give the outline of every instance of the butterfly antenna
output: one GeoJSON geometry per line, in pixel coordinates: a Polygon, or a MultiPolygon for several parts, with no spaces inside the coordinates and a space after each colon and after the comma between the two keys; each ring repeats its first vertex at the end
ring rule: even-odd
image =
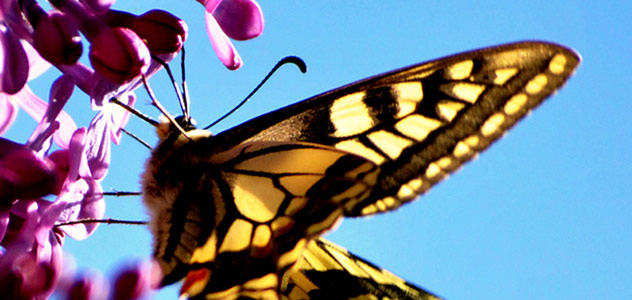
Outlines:
{"type": "Polygon", "coordinates": [[[139,192],[135,192],[121,191],[115,191],[111,192],[102,192],[101,194],[104,196],[113,196],[117,197],[126,196],[138,196],[143,195],[139,192]]]}
{"type": "Polygon", "coordinates": [[[153,91],[149,85],[146,77],[143,73],[141,76],[143,84],[151,100],[151,104],[155,106],[169,121],[180,133],[189,139],[191,139],[186,133],[185,131],[173,117],[168,112],[161,104],[157,99],[153,91]]]}
{"type": "Polygon", "coordinates": [[[139,137],[134,134],[123,128],[119,129],[124,133],[144,146],[150,150],[154,149],[146,142],[139,137]]]}
{"type": "Polygon", "coordinates": [[[146,225],[149,223],[146,221],[134,221],[114,219],[109,218],[107,219],[102,219],[86,218],[88,219],[83,219],[79,220],[64,222],[57,224],[53,227],[57,228],[63,226],[67,226],[79,224],[92,224],[96,223],[115,224],[139,225],[146,225]]]}
{"type": "Polygon", "coordinates": [[[204,129],[208,129],[215,125],[236,111],[248,101],[262,86],[274,73],[277,70],[282,66],[289,63],[296,65],[300,70],[304,74],[307,70],[306,65],[303,60],[298,57],[294,56],[288,56],[279,61],[269,72],[266,76],[249,95],[230,111],[211,124],[205,127],[204,129]]]}
{"type": "MultiPolygon", "coordinates": [[[[169,77],[174,88],[183,114],[186,121],[190,120],[189,119],[189,112],[188,103],[186,99],[178,86],[177,82],[174,77],[169,64],[168,64],[157,56],[152,54],[151,56],[153,60],[154,60],[164,67],[169,77]]],[[[183,55],[182,59],[184,59],[184,51],[183,55]]]]}
{"type": "Polygon", "coordinates": [[[116,98],[111,98],[108,102],[113,103],[118,105],[129,112],[138,117],[144,121],[155,127],[158,127],[159,123],[143,113],[133,107],[128,105],[128,104],[122,102],[116,98]]]}
{"type": "Polygon", "coordinates": [[[188,87],[186,83],[186,79],[185,77],[186,73],[185,68],[185,47],[183,46],[181,50],[181,74],[182,78],[181,82],[182,88],[182,93],[184,108],[184,114],[188,121],[189,120],[190,102],[188,87]]]}

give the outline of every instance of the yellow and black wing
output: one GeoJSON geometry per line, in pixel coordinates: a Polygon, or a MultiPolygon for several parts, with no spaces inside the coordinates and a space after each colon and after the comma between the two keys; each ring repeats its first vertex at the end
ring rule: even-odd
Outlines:
{"type": "MultiPolygon", "coordinates": [[[[153,152],[143,178],[144,200],[151,214],[151,229],[154,234],[154,253],[164,272],[163,285],[185,278],[182,294],[192,298],[221,299],[276,299],[281,291],[283,278],[296,262],[311,255],[316,259],[328,259],[309,243],[332,227],[342,216],[360,216],[393,209],[415,198],[487,147],[526,114],[562,85],[578,66],[579,56],[563,46],[540,42],[525,42],[494,47],[456,55],[394,71],[349,85],[264,115],[215,136],[200,130],[189,131],[186,137],[176,131],[165,138],[153,152]]],[[[319,273],[305,271],[308,280],[296,281],[294,286],[304,283],[324,284],[319,273]]],[[[330,253],[344,253],[324,244],[316,244],[330,253]]],[[[352,277],[358,269],[347,268],[352,277]]]]}
{"type": "Polygon", "coordinates": [[[574,51],[559,45],[543,42],[520,42],[463,53],[397,70],[354,83],[264,115],[218,135],[218,140],[229,146],[247,141],[302,141],[331,146],[361,156],[380,167],[377,183],[365,200],[345,210],[345,216],[360,216],[393,209],[421,194],[487,147],[530,111],[564,84],[579,65],[579,57],[574,51]]]}
{"type": "Polygon", "coordinates": [[[320,238],[310,242],[295,267],[286,273],[282,282],[282,299],[289,299],[293,300],[306,299],[388,299],[413,300],[440,300],[438,296],[420,288],[373,264],[324,239],[320,238]]]}

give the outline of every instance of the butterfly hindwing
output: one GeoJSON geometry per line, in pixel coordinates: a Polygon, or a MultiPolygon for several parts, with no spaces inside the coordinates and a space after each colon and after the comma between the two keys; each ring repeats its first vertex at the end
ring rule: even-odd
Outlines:
{"type": "Polygon", "coordinates": [[[310,242],[300,259],[294,268],[287,272],[283,278],[282,287],[282,299],[389,299],[412,300],[439,300],[440,298],[408,282],[385,270],[374,265],[367,261],[324,239],[320,238],[310,242]]]}
{"type": "Polygon", "coordinates": [[[374,187],[377,176],[377,166],[366,159],[329,146],[299,142],[258,142],[244,143],[225,151],[218,151],[212,137],[205,136],[191,141],[164,144],[156,149],[148,165],[154,167],[152,176],[145,178],[144,187],[161,186],[160,194],[146,190],[146,203],[163,201],[172,204],[172,209],[152,211],[152,225],[154,232],[166,232],[161,239],[156,239],[155,252],[164,273],[164,285],[185,277],[183,293],[193,298],[200,297],[215,299],[237,296],[258,299],[274,299],[279,289],[279,277],[300,258],[307,242],[329,229],[342,217],[344,208],[353,206],[366,198],[374,187]],[[164,146],[170,149],[163,153],[164,146]]]}
{"type": "Polygon", "coordinates": [[[345,216],[360,216],[393,209],[421,194],[483,150],[564,83],[578,66],[579,58],[576,53],[562,46],[541,42],[522,42],[468,52],[405,68],[364,80],[267,114],[218,135],[228,146],[246,140],[254,141],[303,141],[327,145],[362,156],[378,165],[380,170],[377,186],[365,201],[345,210],[345,216]]]}

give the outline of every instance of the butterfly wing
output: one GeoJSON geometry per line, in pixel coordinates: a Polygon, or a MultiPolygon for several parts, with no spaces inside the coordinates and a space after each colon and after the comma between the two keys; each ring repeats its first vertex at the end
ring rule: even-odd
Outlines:
{"type": "Polygon", "coordinates": [[[259,117],[218,135],[223,145],[230,147],[245,141],[302,141],[327,145],[364,157],[379,166],[378,183],[365,200],[345,210],[345,216],[360,216],[394,209],[423,193],[490,145],[530,111],[564,84],[579,65],[579,56],[571,50],[559,45],[543,42],[521,42],[477,50],[443,58],[372,77],[317,96],[259,117]]]}
{"type": "Polygon", "coordinates": [[[310,242],[294,268],[287,272],[282,281],[282,299],[389,299],[412,300],[439,300],[440,298],[422,289],[371,263],[324,239],[320,238],[310,242]]]}
{"type": "Polygon", "coordinates": [[[194,138],[190,141],[181,136],[182,143],[165,141],[155,150],[148,164],[148,175],[144,177],[144,199],[152,214],[150,226],[155,236],[154,255],[159,262],[164,275],[163,284],[170,284],[185,277],[182,294],[192,298],[221,299],[247,298],[256,299],[274,299],[278,297],[280,277],[300,258],[307,243],[329,229],[342,217],[344,207],[351,207],[365,199],[376,184],[378,168],[374,163],[356,155],[329,146],[299,142],[254,142],[244,143],[225,151],[219,151],[212,137],[194,138]]]}

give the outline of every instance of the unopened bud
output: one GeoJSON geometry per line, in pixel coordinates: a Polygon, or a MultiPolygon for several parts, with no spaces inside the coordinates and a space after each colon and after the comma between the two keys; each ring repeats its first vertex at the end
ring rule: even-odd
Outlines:
{"type": "Polygon", "coordinates": [[[40,19],[33,33],[34,46],[43,58],[54,64],[72,65],[78,60],[82,53],[82,49],[81,38],[77,29],[70,20],[61,13],[57,12],[50,12],[48,16],[40,19]]]}
{"type": "Polygon", "coordinates": [[[94,69],[100,74],[118,84],[121,84],[134,78],[146,71],[150,61],[150,55],[149,51],[143,42],[133,30],[117,27],[110,30],[102,30],[92,41],[89,57],[94,69]]]}

